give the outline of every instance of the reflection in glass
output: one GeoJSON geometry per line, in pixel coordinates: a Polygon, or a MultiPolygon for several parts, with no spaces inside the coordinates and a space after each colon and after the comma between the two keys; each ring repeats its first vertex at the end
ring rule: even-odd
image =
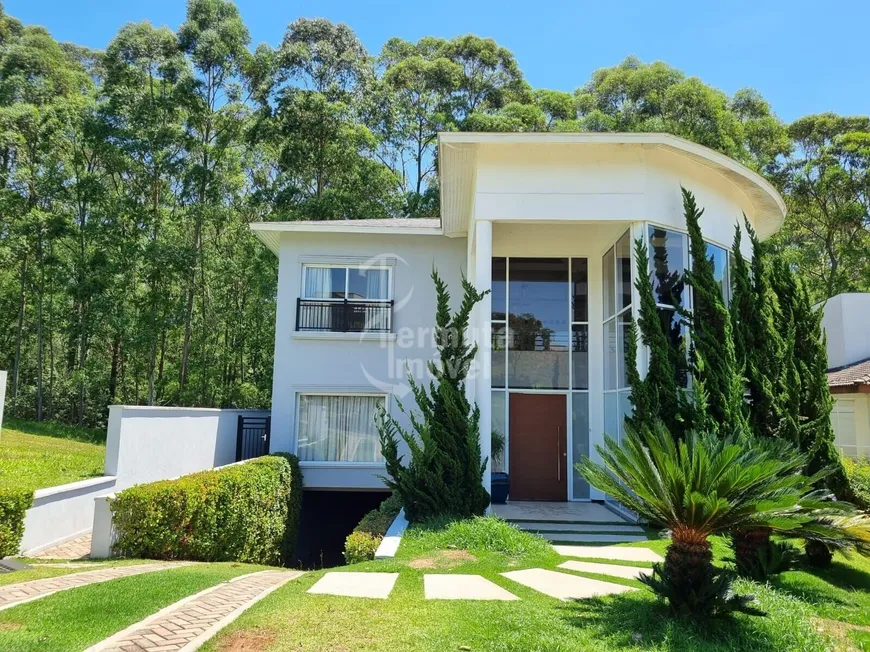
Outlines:
{"type": "Polygon", "coordinates": [[[491,387],[505,387],[506,327],[504,324],[492,324],[492,341],[491,364],[491,387]]]}
{"type": "MultiPolygon", "coordinates": [[[[506,426],[506,392],[502,390],[501,391],[493,390],[491,394],[491,420],[492,430],[500,432],[503,436],[507,435],[506,426]]],[[[504,471],[505,453],[504,451],[500,456],[493,455],[492,466],[493,470],[499,472],[504,471]]],[[[505,452],[507,450],[507,441],[505,443],[505,452]]]]}
{"type": "Polygon", "coordinates": [[[583,258],[574,258],[572,261],[571,280],[573,288],[572,297],[572,303],[573,321],[578,322],[584,322],[588,321],[588,270],[587,259],[583,258]]]}
{"type": "Polygon", "coordinates": [[[604,325],[604,381],[605,379],[604,390],[617,389],[617,373],[618,375],[617,360],[618,341],[617,334],[617,324],[616,317],[607,321],[604,325]]]}
{"type": "Polygon", "coordinates": [[[618,305],[617,310],[621,310],[631,305],[632,280],[631,275],[631,240],[627,231],[620,239],[615,246],[616,258],[616,267],[618,299],[618,305]]]}
{"type": "Polygon", "coordinates": [[[604,318],[612,316],[616,312],[615,305],[615,290],[614,248],[612,248],[603,256],[602,263],[602,286],[604,310],[604,318]]]}
{"type": "Polygon", "coordinates": [[[547,259],[512,258],[510,262],[509,285],[509,380],[510,388],[543,389],[568,389],[569,340],[568,305],[569,296],[567,259],[547,259]]]}
{"type": "Polygon", "coordinates": [[[629,397],[630,397],[630,391],[620,391],[618,394],[618,403],[619,437],[620,445],[622,445],[625,435],[625,418],[632,415],[632,408],[629,397]]]}
{"type": "Polygon", "coordinates": [[[714,277],[721,290],[722,298],[727,306],[730,302],[730,291],[728,279],[728,256],[726,250],[710,243],[706,243],[706,256],[712,262],[714,277]]]}
{"type": "Polygon", "coordinates": [[[677,379],[679,386],[684,388],[688,386],[688,371],[687,356],[688,352],[685,337],[685,326],[683,320],[675,310],[659,308],[657,312],[670,346],[670,351],[674,351],[674,362],[677,368],[677,379]]]}
{"type": "Polygon", "coordinates": [[[618,316],[618,339],[617,362],[617,387],[621,389],[629,386],[626,365],[626,359],[629,346],[635,346],[635,343],[630,339],[631,309],[618,316]]]}
{"type": "Polygon", "coordinates": [[[348,268],[348,284],[349,290],[348,299],[386,300],[389,296],[389,272],[385,269],[361,268],[348,268]]]}
{"type": "Polygon", "coordinates": [[[492,307],[492,320],[504,321],[506,317],[506,287],[507,265],[506,258],[493,258],[492,263],[492,283],[491,287],[492,307]]]}
{"type": "Polygon", "coordinates": [[[604,426],[604,434],[618,440],[619,433],[618,397],[616,392],[608,392],[604,394],[604,409],[605,413],[604,426]]]}
{"type": "Polygon", "coordinates": [[[649,239],[650,271],[656,302],[660,304],[682,306],[683,302],[684,283],[683,274],[686,268],[685,249],[685,235],[651,226],[649,230],[649,239]]]}
{"type": "Polygon", "coordinates": [[[572,328],[572,389],[588,389],[588,381],[589,377],[588,368],[588,325],[574,325],[572,328]]]}
{"type": "MultiPolygon", "coordinates": [[[[584,456],[589,456],[589,402],[587,393],[573,393],[572,398],[572,430],[573,460],[575,464],[580,462],[584,456]]],[[[590,485],[575,468],[573,472],[573,499],[590,499],[590,485]]]]}

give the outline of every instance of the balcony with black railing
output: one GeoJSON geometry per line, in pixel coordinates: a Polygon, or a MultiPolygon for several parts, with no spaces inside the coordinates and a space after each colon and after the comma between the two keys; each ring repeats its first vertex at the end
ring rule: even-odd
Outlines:
{"type": "Polygon", "coordinates": [[[345,333],[391,333],[393,301],[372,301],[339,299],[335,300],[307,299],[299,298],[297,302],[296,331],[340,332],[345,333]]]}

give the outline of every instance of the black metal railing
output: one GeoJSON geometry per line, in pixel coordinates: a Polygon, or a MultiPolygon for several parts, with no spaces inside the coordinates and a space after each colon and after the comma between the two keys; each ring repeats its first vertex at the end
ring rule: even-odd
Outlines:
{"type": "Polygon", "coordinates": [[[236,462],[269,454],[271,425],[271,416],[249,416],[239,415],[237,429],[236,462]]]}
{"type": "Polygon", "coordinates": [[[296,331],[361,332],[370,332],[387,333],[391,332],[391,324],[393,301],[325,300],[301,299],[297,300],[296,331]]]}

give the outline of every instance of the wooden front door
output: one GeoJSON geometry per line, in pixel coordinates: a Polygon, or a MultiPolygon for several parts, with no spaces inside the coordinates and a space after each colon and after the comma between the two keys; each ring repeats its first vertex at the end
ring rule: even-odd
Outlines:
{"type": "Polygon", "coordinates": [[[511,393],[509,399],[510,424],[509,429],[510,500],[538,500],[567,501],[567,423],[566,396],[550,394],[523,394],[511,393]]]}

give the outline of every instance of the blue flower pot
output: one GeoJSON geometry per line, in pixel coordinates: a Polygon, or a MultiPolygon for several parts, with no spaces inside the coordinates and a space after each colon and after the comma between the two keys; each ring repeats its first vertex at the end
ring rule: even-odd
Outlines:
{"type": "Polygon", "coordinates": [[[509,492],[509,474],[502,472],[491,472],[491,502],[494,504],[505,504],[508,498],[509,492]]]}

